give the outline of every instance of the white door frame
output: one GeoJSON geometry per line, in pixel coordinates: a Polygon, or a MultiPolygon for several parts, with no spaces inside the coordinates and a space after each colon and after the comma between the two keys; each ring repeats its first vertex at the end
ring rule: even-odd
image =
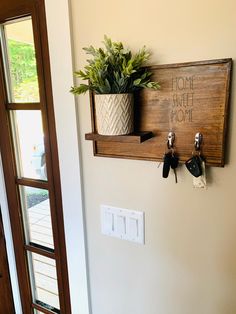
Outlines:
{"type": "Polygon", "coordinates": [[[45,0],[50,60],[54,107],[58,148],[62,195],[66,243],[70,290],[72,313],[90,314],[86,253],[84,219],[82,195],[81,168],[80,151],[78,133],[78,126],[76,116],[76,106],[74,97],[69,92],[70,88],[73,84],[73,66],[71,36],[70,21],[69,0],[45,0]]]}

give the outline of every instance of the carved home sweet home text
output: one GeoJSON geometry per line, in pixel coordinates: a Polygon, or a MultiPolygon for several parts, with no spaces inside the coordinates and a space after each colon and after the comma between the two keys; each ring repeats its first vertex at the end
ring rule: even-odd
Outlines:
{"type": "Polygon", "coordinates": [[[194,80],[194,76],[190,76],[186,77],[182,76],[178,76],[180,77],[173,77],[172,80],[172,87],[173,95],[171,107],[170,117],[170,121],[176,123],[192,122],[192,118],[194,94],[194,83],[193,85],[194,80]]]}

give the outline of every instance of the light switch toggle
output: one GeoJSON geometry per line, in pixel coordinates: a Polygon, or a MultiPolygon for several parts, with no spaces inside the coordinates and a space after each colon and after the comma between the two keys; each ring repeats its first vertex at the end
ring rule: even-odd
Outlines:
{"type": "Polygon", "coordinates": [[[144,212],[114,207],[105,205],[101,205],[101,220],[102,234],[107,235],[119,238],[142,244],[144,244],[144,212]]]}
{"type": "Polygon", "coordinates": [[[136,238],[137,238],[139,233],[137,232],[139,231],[138,228],[139,227],[138,220],[134,218],[130,217],[132,218],[129,218],[129,231],[131,238],[135,239],[136,238]]]}
{"type": "Polygon", "coordinates": [[[117,215],[117,219],[116,228],[117,233],[120,234],[121,239],[122,238],[126,236],[126,217],[121,215],[117,215]]]}

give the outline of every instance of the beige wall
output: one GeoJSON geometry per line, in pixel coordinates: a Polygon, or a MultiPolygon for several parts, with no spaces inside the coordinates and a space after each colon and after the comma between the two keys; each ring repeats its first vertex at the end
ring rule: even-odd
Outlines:
{"type": "MultiPolygon", "coordinates": [[[[236,170],[236,118],[234,85],[233,81],[230,121],[228,165],[224,168],[212,168],[208,170],[209,186],[207,191],[193,190],[191,177],[182,166],[179,172],[179,184],[175,185],[173,176],[166,180],[161,179],[161,169],[153,162],[99,158],[93,157],[92,143],[84,141],[84,133],[91,131],[88,95],[78,97],[79,129],[81,139],[89,266],[92,304],[93,314],[236,314],[236,204],[235,176],[236,170]],[[144,210],[146,217],[146,244],[142,246],[101,235],[100,226],[100,203],[137,210],[144,210]]],[[[191,61],[230,57],[236,59],[235,31],[236,27],[236,2],[232,0],[164,1],[122,0],[118,1],[108,0],[72,0],[72,13],[74,46],[76,69],[85,65],[86,56],[81,48],[91,44],[99,46],[105,33],[114,40],[120,40],[134,49],[139,49],[144,43],[153,53],[151,63],[156,64],[191,61]]]]}

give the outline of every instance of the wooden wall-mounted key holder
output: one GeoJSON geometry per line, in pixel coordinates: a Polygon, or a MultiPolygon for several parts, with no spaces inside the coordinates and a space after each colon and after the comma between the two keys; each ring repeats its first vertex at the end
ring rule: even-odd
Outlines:
{"type": "Polygon", "coordinates": [[[199,132],[203,135],[203,141],[201,145],[201,149],[206,161],[206,165],[217,166],[224,166],[226,132],[229,107],[230,83],[232,64],[232,59],[215,60],[194,62],[177,64],[163,65],[149,67],[153,74],[152,80],[159,82],[161,87],[159,91],[145,89],[138,93],[135,98],[135,134],[126,136],[112,137],[101,136],[96,133],[96,122],[94,118],[94,107],[93,94],[91,97],[92,133],[86,134],[86,139],[93,140],[94,152],[95,156],[150,160],[155,161],[161,161],[165,150],[166,140],[166,135],[171,129],[175,134],[176,138],[175,141],[176,151],[182,163],[186,161],[191,155],[193,147],[193,140],[196,133],[199,132]]]}

